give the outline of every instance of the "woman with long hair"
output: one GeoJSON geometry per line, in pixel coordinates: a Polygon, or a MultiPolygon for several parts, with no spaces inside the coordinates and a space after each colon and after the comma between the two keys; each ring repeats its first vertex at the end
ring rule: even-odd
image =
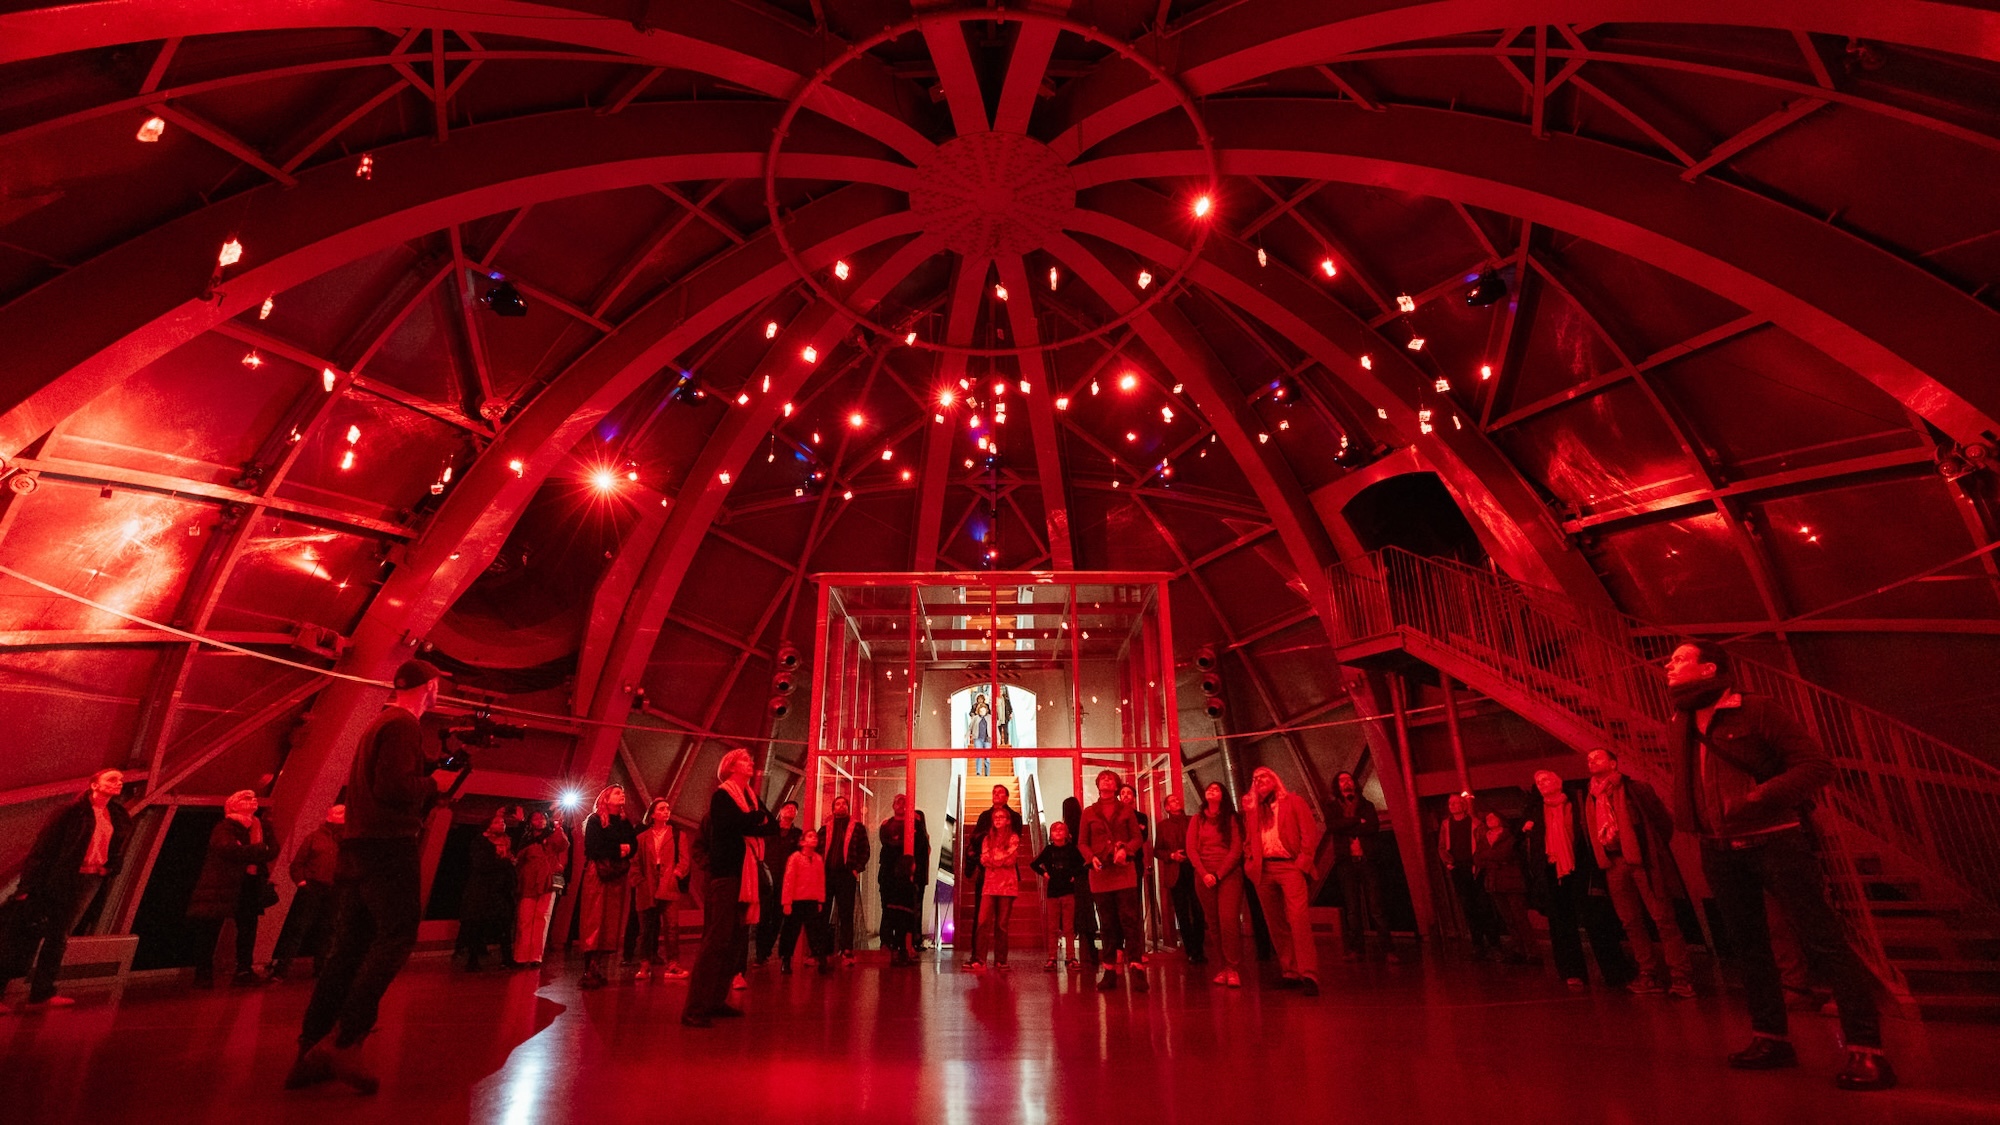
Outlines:
{"type": "Polygon", "coordinates": [[[631,897],[633,857],[637,849],[637,831],[626,815],[626,793],[622,786],[610,785],[601,790],[586,824],[579,934],[587,965],[579,984],[583,988],[600,988],[609,982],[602,968],[620,951],[627,927],[631,897]]]}
{"type": "MultiPolygon", "coordinates": [[[[992,820],[981,846],[981,865],[984,872],[984,883],[975,931],[975,950],[978,931],[990,927],[996,968],[1004,970],[1008,963],[1008,928],[1019,891],[1019,867],[1021,844],[1021,835],[1016,826],[1012,809],[1004,804],[992,807],[992,820]]],[[[977,970],[984,968],[984,959],[976,954],[969,967],[977,970]]]]}
{"type": "Polygon", "coordinates": [[[466,952],[465,971],[478,971],[490,945],[500,945],[502,967],[515,968],[512,926],[515,917],[518,880],[512,837],[504,808],[495,811],[482,834],[471,841],[467,883],[462,901],[460,944],[466,952]]]}
{"type": "Polygon", "coordinates": [[[1190,821],[1185,850],[1195,875],[1195,888],[1206,924],[1208,949],[1220,949],[1224,964],[1213,980],[1214,984],[1241,987],[1241,918],[1245,903],[1243,864],[1243,833],[1241,821],[1224,784],[1213,781],[1204,787],[1201,811],[1190,821]]]}
{"type": "Polygon", "coordinates": [[[557,892],[557,883],[566,865],[570,846],[569,838],[559,820],[549,812],[537,810],[530,813],[515,850],[518,896],[514,951],[516,961],[526,967],[539,967],[542,960],[557,892]]]}
{"type": "Polygon", "coordinates": [[[1319,996],[1316,946],[1310,922],[1308,894],[1314,875],[1313,863],[1322,831],[1305,798],[1289,793],[1274,770],[1260,765],[1252,774],[1252,797],[1244,814],[1245,871],[1258,897],[1281,964],[1280,988],[1297,988],[1308,996],[1319,996]]]}

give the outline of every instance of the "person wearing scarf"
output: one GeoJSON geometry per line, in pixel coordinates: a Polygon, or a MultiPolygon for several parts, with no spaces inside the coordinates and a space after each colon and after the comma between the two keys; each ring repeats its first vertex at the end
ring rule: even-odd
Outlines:
{"type": "Polygon", "coordinates": [[[585,827],[579,938],[585,954],[586,969],[578,984],[585,989],[601,988],[609,982],[603,970],[621,949],[627,929],[632,896],[632,865],[637,846],[637,828],[625,814],[627,799],[623,786],[609,785],[600,792],[585,827]]]}
{"type": "Polygon", "coordinates": [[[1674,907],[1684,892],[1669,845],[1674,827],[1671,815],[1650,785],[1622,774],[1615,751],[1601,747],[1591,750],[1586,759],[1591,776],[1587,821],[1593,855],[1606,874],[1610,895],[1639,966],[1639,974],[1627,987],[1637,994],[1652,995],[1667,991],[1679,998],[1693,998],[1692,962],[1674,907]],[[1660,941],[1656,947],[1645,926],[1649,916],[1659,931],[1660,941]],[[1663,977],[1661,959],[1663,949],[1667,975],[1663,977]]]}
{"type": "Polygon", "coordinates": [[[1588,972],[1582,935],[1586,933],[1601,976],[1607,985],[1622,986],[1632,979],[1633,970],[1624,953],[1618,920],[1606,901],[1602,872],[1595,860],[1584,823],[1584,806],[1565,791],[1562,777],[1546,769],[1533,774],[1539,799],[1527,807],[1522,831],[1531,902],[1548,920],[1550,947],[1557,970],[1572,990],[1585,988],[1588,972]]]}
{"type": "Polygon", "coordinates": [[[1834,1080],[1844,1090],[1881,1090],[1896,1085],[1896,1075],[1884,1053],[1873,975],[1849,944],[1842,922],[1829,902],[1808,819],[1814,800],[1835,778],[1834,764],[1809,733],[1771,699],[1736,690],[1729,655],[1715,643],[1697,642],[1677,646],[1665,667],[1666,686],[1678,714],[1670,745],[1675,819],[1700,837],[1703,868],[1741,963],[1753,1034],[1751,1044],[1727,1058],[1731,1068],[1763,1070],[1797,1066],[1798,1058],[1789,1038],[1783,988],[1772,947],[1765,897],[1775,901],[1796,935],[1808,964],[1831,984],[1838,1007],[1847,1059],[1834,1080]]]}
{"type": "Polygon", "coordinates": [[[212,829],[203,868],[186,913],[194,925],[195,987],[212,987],[215,950],[224,923],[232,919],[236,924],[234,985],[253,985],[265,982],[253,968],[258,919],[266,908],[276,902],[276,892],[270,880],[270,864],[277,856],[282,836],[269,825],[259,808],[256,793],[248,789],[235,792],[225,799],[223,819],[212,829]]]}
{"type": "Polygon", "coordinates": [[[761,903],[763,842],[778,831],[777,821],[763,805],[753,786],[755,767],[748,749],[730,748],[716,768],[718,780],[702,830],[708,877],[704,893],[702,942],[689,981],[689,992],[681,1021],[689,1027],[709,1027],[713,1018],[741,1016],[743,1012],[725,1002],[736,965],[746,959],[750,928],[758,921],[761,903]]]}

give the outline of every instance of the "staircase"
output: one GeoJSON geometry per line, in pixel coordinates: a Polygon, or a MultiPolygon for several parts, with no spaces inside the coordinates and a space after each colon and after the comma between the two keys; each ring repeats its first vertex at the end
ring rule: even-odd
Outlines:
{"type": "MultiPolygon", "coordinates": [[[[1012,807],[1023,816],[1020,868],[1020,890],[1008,928],[1011,961],[1016,951],[1038,951],[1046,945],[1043,896],[1040,879],[1026,868],[1039,850],[1041,839],[1030,794],[1024,795],[1021,778],[1015,775],[1012,758],[992,757],[991,776],[969,773],[972,759],[968,758],[961,803],[960,840],[955,854],[960,857],[957,886],[968,889],[970,884],[963,874],[969,865],[971,835],[980,815],[993,805],[991,790],[996,786],[1007,786],[1012,807]]],[[[973,899],[969,889],[955,899],[955,944],[960,949],[970,948],[970,938],[977,919],[973,912],[973,899]]]]}
{"type": "MultiPolygon", "coordinates": [[[[1737,658],[1738,687],[1774,698],[1811,731],[1834,759],[1838,774],[1815,818],[1827,843],[1822,855],[1836,900],[1863,955],[1892,990],[1908,995],[1926,1014],[2000,1017],[2000,770],[1890,717],[1778,669],[1737,658]]],[[[1329,573],[1339,616],[1338,658],[1359,665],[1412,658],[1466,683],[1578,751],[1614,745],[1628,771],[1663,786],[1673,716],[1660,665],[1683,636],[1465,565],[1390,548],[1336,567],[1329,573]]]]}

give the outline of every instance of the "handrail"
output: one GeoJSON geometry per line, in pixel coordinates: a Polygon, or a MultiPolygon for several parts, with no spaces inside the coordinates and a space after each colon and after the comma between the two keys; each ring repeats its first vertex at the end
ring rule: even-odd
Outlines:
{"type": "MultiPolygon", "coordinates": [[[[1335,566],[1329,572],[1342,646],[1413,633],[1579,722],[1649,773],[1664,774],[1674,713],[1659,666],[1672,649],[1693,639],[1615,611],[1578,604],[1566,596],[1451,560],[1425,557],[1392,547],[1335,566]]],[[[1888,715],[1761,662],[1733,656],[1738,687],[1772,697],[1813,732],[1835,762],[1836,778],[1825,802],[1835,837],[1826,860],[1845,910],[1872,939],[1872,922],[1850,856],[1863,833],[1908,857],[1988,909],[2000,905],[2000,769],[1888,715]]]]}

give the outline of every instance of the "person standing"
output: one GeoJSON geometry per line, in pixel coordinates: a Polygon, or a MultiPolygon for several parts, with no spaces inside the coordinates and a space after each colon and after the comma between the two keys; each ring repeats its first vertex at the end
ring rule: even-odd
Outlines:
{"type": "Polygon", "coordinates": [[[1519,838],[1497,812],[1488,811],[1475,845],[1474,869],[1484,891],[1501,921],[1514,940],[1516,951],[1508,958],[1514,964],[1531,964],[1538,960],[1536,943],[1527,908],[1527,883],[1519,851],[1519,838]]]}
{"type": "Polygon", "coordinates": [[[549,812],[538,810],[530,813],[516,848],[516,862],[518,897],[514,951],[515,960],[526,967],[539,967],[543,959],[559,881],[567,864],[571,840],[559,821],[549,812]]]}
{"type": "Polygon", "coordinates": [[[1147,962],[1148,948],[1146,921],[1149,917],[1157,918],[1158,906],[1154,898],[1154,886],[1152,873],[1153,841],[1150,816],[1138,807],[1136,787],[1130,783],[1122,783],[1117,794],[1119,801],[1131,810],[1138,824],[1140,844],[1134,860],[1134,865],[1138,880],[1138,899],[1140,915],[1136,956],[1131,958],[1132,963],[1144,966],[1147,962]]]}
{"type": "Polygon", "coordinates": [[[1206,943],[1220,949],[1224,964],[1211,983],[1240,988],[1242,917],[1245,906],[1243,827],[1223,783],[1213,781],[1204,787],[1201,814],[1193,819],[1189,829],[1187,850],[1208,931],[1206,943]]]}
{"type": "Polygon", "coordinates": [[[892,966],[916,965],[921,939],[922,895],[929,880],[930,848],[926,823],[921,810],[911,810],[906,793],[897,793],[892,800],[892,815],[878,830],[882,857],[878,866],[878,885],[882,906],[881,937],[884,945],[892,950],[892,966]],[[905,831],[913,832],[910,853],[905,855],[905,831]]]}
{"type": "Polygon", "coordinates": [[[614,962],[625,938],[632,896],[632,865],[638,842],[636,828],[626,815],[627,794],[621,785],[609,785],[600,791],[584,829],[584,867],[580,875],[582,887],[577,937],[585,954],[585,971],[578,983],[584,989],[600,988],[610,983],[604,969],[614,962]]]}
{"type": "Polygon", "coordinates": [[[1608,748],[1591,749],[1586,759],[1591,778],[1587,820],[1594,857],[1606,874],[1609,893],[1640,969],[1628,988],[1639,994],[1657,994],[1664,990],[1676,997],[1692,999],[1695,995],[1692,960],[1674,908],[1684,891],[1670,847],[1674,824],[1671,814],[1650,784],[1622,775],[1616,753],[1608,748]],[[1657,948],[1645,928],[1650,916],[1661,939],[1657,948]],[[1664,950],[1666,971],[1663,975],[1660,951],[1664,950]]]}
{"type": "Polygon", "coordinates": [[[1522,826],[1523,848],[1531,902],[1538,904],[1548,923],[1552,955],[1557,970],[1572,990],[1586,987],[1587,969],[1582,933],[1587,936],[1604,983],[1617,988],[1632,980],[1632,969],[1624,955],[1614,912],[1609,909],[1603,876],[1590,845],[1583,802],[1569,795],[1560,776],[1544,769],[1532,775],[1539,803],[1530,803],[1522,826]]]}
{"type": "Polygon", "coordinates": [[[634,978],[643,981],[656,971],[661,980],[682,980],[690,975],[678,962],[680,943],[678,915],[681,880],[686,877],[691,867],[671,820],[671,804],[664,798],[655,798],[649,807],[646,825],[638,836],[638,843],[634,899],[639,919],[639,951],[642,963],[634,978]],[[665,960],[661,961],[661,945],[665,943],[665,960]]]}
{"type": "Polygon", "coordinates": [[[1089,883],[1101,933],[1106,943],[1102,951],[1103,970],[1097,985],[1102,991],[1118,988],[1119,956],[1123,952],[1133,991],[1147,991],[1148,985],[1140,960],[1143,939],[1138,871],[1144,839],[1134,810],[1119,799],[1120,779],[1115,770],[1105,769],[1096,778],[1099,799],[1082,813],[1079,849],[1089,866],[1089,883]]]}
{"type": "Polygon", "coordinates": [[[482,834],[470,841],[468,875],[462,900],[459,944],[466,953],[465,970],[478,972],[490,945],[499,944],[503,968],[514,968],[513,921],[517,912],[518,877],[505,809],[495,810],[482,834]]]}
{"type": "Polygon", "coordinates": [[[868,863],[870,851],[869,835],[859,817],[851,816],[849,798],[837,795],[831,803],[832,815],[818,833],[819,849],[825,860],[827,891],[827,913],[833,933],[834,948],[848,965],[854,962],[854,929],[859,880],[868,863]]]}
{"type": "Polygon", "coordinates": [[[977,932],[990,926],[996,969],[1005,970],[1008,964],[1008,929],[1019,888],[1019,864],[1022,839],[1010,806],[996,806],[981,845],[981,868],[984,873],[985,883],[975,929],[974,953],[968,965],[976,970],[984,968],[984,961],[977,952],[977,932]]]}
{"type": "Polygon", "coordinates": [[[1365,954],[1367,929],[1375,929],[1387,960],[1392,963],[1399,961],[1384,912],[1377,852],[1380,827],[1378,810],[1361,792],[1353,773],[1342,771],[1335,776],[1336,796],[1330,811],[1328,831],[1334,835],[1334,871],[1342,892],[1341,918],[1345,960],[1358,962],[1365,954]]]}
{"type": "MultiPolygon", "coordinates": [[[[1090,887],[1090,880],[1086,877],[1076,882],[1076,937],[1081,947],[1083,964],[1094,975],[1100,960],[1094,899],[1090,887]]],[[[1078,796],[1073,795],[1064,799],[1062,805],[1062,818],[1073,846],[1080,840],[1083,806],[1078,796]]]]}
{"type": "Polygon", "coordinates": [[[1472,814],[1472,799],[1466,794],[1453,794],[1447,801],[1448,816],[1440,825],[1438,848],[1439,856],[1461,907],[1472,942],[1475,957],[1482,959],[1498,951],[1499,938],[1497,920],[1473,870],[1473,861],[1478,825],[1472,814]]]}
{"type": "MultiPolygon", "coordinates": [[[[72,1006],[75,1000],[57,994],[56,981],[70,934],[96,897],[105,880],[119,872],[132,829],[130,816],[116,800],[125,784],[122,770],[104,769],[91,776],[84,793],[58,811],[41,827],[25,861],[11,904],[12,923],[0,938],[0,995],[15,978],[28,977],[27,1005],[32,1008],[72,1006]]],[[[0,1015],[10,1009],[0,1002],[0,1015]]]]}
{"type": "Polygon", "coordinates": [[[1850,945],[1827,896],[1808,821],[1812,802],[1835,778],[1834,764],[1800,724],[1768,698],[1736,690],[1729,656],[1716,644],[1703,642],[1679,645],[1665,666],[1667,686],[1678,715],[1671,756],[1675,816],[1700,836],[1704,871],[1742,962],[1753,1035],[1749,1046],[1729,1056],[1729,1066],[1740,1069],[1773,1069],[1798,1065],[1788,1034],[1786,1004],[1770,941],[1764,894],[1774,898],[1797,936],[1808,963],[1832,985],[1838,1008],[1847,1060],[1834,1079],[1843,1090],[1880,1090],[1896,1085],[1896,1075],[1884,1052],[1872,974],[1850,945]]]}
{"type": "Polygon", "coordinates": [[[996,810],[1004,808],[1018,825],[1018,817],[1009,803],[1010,793],[1006,785],[994,785],[991,791],[991,803],[976,819],[968,838],[963,862],[964,878],[961,884],[969,893],[968,911],[975,920],[970,936],[970,947],[967,953],[967,963],[983,961],[979,946],[980,928],[977,921],[980,917],[984,878],[982,863],[984,839],[991,832],[996,810]]]}
{"type": "Polygon", "coordinates": [[[691,974],[682,1023],[692,1027],[709,1027],[713,1018],[741,1016],[742,1012],[726,1003],[736,966],[746,958],[750,929],[759,920],[762,890],[760,871],[765,841],[778,831],[778,822],[763,805],[754,788],[755,766],[749,751],[738,746],[726,752],[717,767],[718,780],[702,830],[708,878],[703,893],[704,926],[701,946],[691,974]]]}
{"type": "Polygon", "coordinates": [[[1076,936],[1077,889],[1085,876],[1085,861],[1073,841],[1066,823],[1059,820],[1050,827],[1050,841],[1030,864],[1031,869],[1042,876],[1045,882],[1044,897],[1048,911],[1048,931],[1051,944],[1051,955],[1045,965],[1045,970],[1053,972],[1067,956],[1067,966],[1073,971],[1080,965],[1080,940],[1076,936]]]}
{"type": "Polygon", "coordinates": [[[296,888],[268,969],[271,979],[282,982],[287,977],[291,959],[303,953],[313,958],[315,977],[322,969],[333,922],[334,883],[340,838],[344,829],[346,806],[337,803],[328,809],[325,820],[302,840],[289,862],[288,873],[296,888]]]}
{"type": "Polygon", "coordinates": [[[270,865],[279,852],[280,837],[259,807],[255,791],[244,789],[225,798],[224,816],[211,831],[203,866],[187,909],[195,946],[194,987],[211,989],[216,948],[223,925],[233,919],[235,926],[235,973],[232,984],[242,986],[264,983],[253,967],[258,918],[278,898],[270,879],[270,865]]]}
{"type": "Polygon", "coordinates": [[[439,671],[427,662],[409,659],[396,669],[390,702],[360,737],[346,786],[347,826],[337,865],[335,932],[327,959],[303,1018],[299,1055],[284,1083],[289,1089],[337,1078],[363,1093],[374,1093],[380,1083],[362,1057],[363,1038],[374,1028],[381,998],[406,962],[416,942],[421,910],[421,865],[418,840],[425,816],[439,794],[432,768],[423,751],[420,717],[437,702],[439,671]]]}
{"type": "Polygon", "coordinates": [[[1245,869],[1251,884],[1255,887],[1281,965],[1281,988],[1296,987],[1309,996],[1318,996],[1316,945],[1308,912],[1308,898],[1314,860],[1322,832],[1303,797],[1289,793],[1273,769],[1259,766],[1252,775],[1252,799],[1245,814],[1245,869]]]}
{"type": "Polygon", "coordinates": [[[805,833],[787,863],[782,884],[783,925],[778,948],[782,973],[790,976],[799,933],[803,930],[807,937],[809,954],[822,975],[833,971],[832,939],[825,915],[826,889],[826,866],[817,848],[817,833],[805,833]]]}
{"type": "Polygon", "coordinates": [[[755,941],[755,964],[762,965],[770,958],[778,940],[784,919],[782,907],[782,883],[791,856],[797,849],[804,832],[797,824],[799,807],[796,801],[785,801],[776,811],[780,829],[766,845],[760,914],[755,941]]]}
{"type": "Polygon", "coordinates": [[[1205,964],[1205,938],[1202,911],[1195,888],[1196,877],[1189,861],[1187,841],[1191,821],[1185,812],[1184,800],[1179,792],[1171,792],[1165,799],[1166,815],[1161,819],[1155,841],[1159,872],[1159,885],[1166,890],[1172,910],[1176,933],[1188,964],[1205,964]]]}

